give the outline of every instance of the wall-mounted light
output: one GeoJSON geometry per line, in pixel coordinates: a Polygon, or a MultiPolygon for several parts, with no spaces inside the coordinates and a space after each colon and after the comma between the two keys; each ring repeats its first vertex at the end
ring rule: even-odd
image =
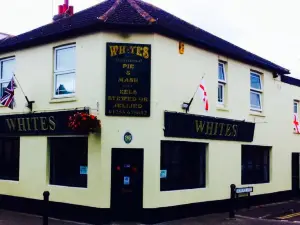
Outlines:
{"type": "Polygon", "coordinates": [[[179,43],[179,52],[180,54],[184,54],[184,44],[181,40],[179,43]]]}

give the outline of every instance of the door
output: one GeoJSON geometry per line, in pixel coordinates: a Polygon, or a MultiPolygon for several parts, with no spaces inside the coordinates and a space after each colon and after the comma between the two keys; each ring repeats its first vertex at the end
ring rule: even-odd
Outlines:
{"type": "Polygon", "coordinates": [[[143,149],[112,149],[111,188],[111,204],[112,216],[114,219],[136,221],[140,220],[140,217],[143,206],[143,149]]]}
{"type": "Polygon", "coordinates": [[[294,195],[295,196],[299,194],[299,185],[300,187],[299,180],[299,153],[292,153],[292,191],[294,195]]]}

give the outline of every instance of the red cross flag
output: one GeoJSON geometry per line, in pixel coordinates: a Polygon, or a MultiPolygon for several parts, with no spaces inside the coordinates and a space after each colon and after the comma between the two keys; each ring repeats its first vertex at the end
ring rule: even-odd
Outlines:
{"type": "Polygon", "coordinates": [[[293,121],[294,129],[296,133],[300,133],[300,128],[299,123],[298,116],[295,112],[294,114],[294,120],[293,121]]]}
{"type": "Polygon", "coordinates": [[[203,102],[205,102],[205,109],[207,112],[209,107],[208,103],[208,100],[207,93],[204,81],[202,78],[200,85],[199,84],[199,88],[203,102]]]}

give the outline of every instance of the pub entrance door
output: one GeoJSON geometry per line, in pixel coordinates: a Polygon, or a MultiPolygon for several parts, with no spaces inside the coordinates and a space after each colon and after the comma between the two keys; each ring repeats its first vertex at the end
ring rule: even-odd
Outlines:
{"type": "Polygon", "coordinates": [[[143,203],[143,169],[144,149],[116,149],[112,149],[111,188],[111,204],[112,218],[115,220],[122,220],[139,221],[142,213],[143,203]]]}

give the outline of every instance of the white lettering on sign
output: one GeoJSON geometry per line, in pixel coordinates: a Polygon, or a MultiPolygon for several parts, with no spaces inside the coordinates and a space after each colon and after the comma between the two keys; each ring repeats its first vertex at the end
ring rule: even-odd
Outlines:
{"type": "Polygon", "coordinates": [[[253,187],[249,187],[245,188],[236,188],[236,192],[237,194],[244,193],[248,193],[253,192],[253,187]]]}

